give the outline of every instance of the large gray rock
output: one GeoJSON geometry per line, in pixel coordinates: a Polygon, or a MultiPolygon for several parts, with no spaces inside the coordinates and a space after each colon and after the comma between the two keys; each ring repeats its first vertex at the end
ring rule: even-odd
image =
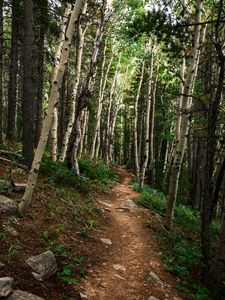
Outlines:
{"type": "Polygon", "coordinates": [[[0,278],[0,299],[1,297],[5,297],[9,296],[12,291],[12,287],[14,280],[12,277],[4,277],[0,278]]]}
{"type": "Polygon", "coordinates": [[[0,195],[0,215],[4,214],[7,215],[12,215],[16,213],[17,211],[17,204],[12,200],[4,196],[0,195]]]}
{"type": "Polygon", "coordinates": [[[26,263],[35,271],[31,273],[33,274],[33,275],[37,280],[42,281],[45,279],[46,279],[53,275],[57,270],[57,265],[55,256],[53,252],[49,250],[39,255],[31,257],[26,260],[26,263]]]}
{"type": "Polygon", "coordinates": [[[44,300],[44,298],[42,298],[27,292],[19,290],[15,290],[7,299],[8,300],[44,300]]]}
{"type": "Polygon", "coordinates": [[[133,209],[137,207],[137,205],[133,202],[135,201],[130,200],[126,200],[121,203],[121,207],[122,209],[132,211],[133,209]]]}

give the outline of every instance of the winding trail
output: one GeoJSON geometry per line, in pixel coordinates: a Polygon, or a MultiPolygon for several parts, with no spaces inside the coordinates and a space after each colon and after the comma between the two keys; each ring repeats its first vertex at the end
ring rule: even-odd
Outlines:
{"type": "MultiPolygon", "coordinates": [[[[81,295],[83,299],[96,300],[136,300],[140,299],[145,300],[153,300],[156,298],[161,300],[168,299],[181,300],[186,298],[175,289],[176,279],[162,268],[163,263],[160,259],[159,251],[149,229],[145,225],[150,213],[146,209],[139,207],[133,209],[132,211],[119,209],[122,201],[138,198],[140,193],[132,191],[129,185],[132,178],[131,174],[125,168],[119,167],[118,170],[121,175],[121,182],[116,185],[107,195],[104,199],[98,199],[103,210],[106,209],[109,220],[109,225],[102,234],[102,238],[106,238],[112,240],[112,245],[107,245],[101,242],[99,247],[106,248],[107,254],[99,266],[95,266],[90,274],[81,283],[81,295]],[[151,271],[161,279],[162,283],[149,277],[151,271]],[[117,271],[114,267],[121,268],[117,271]]],[[[97,247],[94,251],[98,251],[97,247]]]]}

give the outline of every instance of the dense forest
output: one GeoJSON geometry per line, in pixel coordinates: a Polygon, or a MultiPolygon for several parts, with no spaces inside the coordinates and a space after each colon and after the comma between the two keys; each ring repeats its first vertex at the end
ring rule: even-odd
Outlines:
{"type": "MultiPolygon", "coordinates": [[[[139,203],[155,215],[146,222],[155,237],[167,270],[180,279],[178,288],[190,299],[225,299],[225,100],[224,96],[225,70],[225,4],[223,0],[80,0],[73,1],[47,0],[0,0],[0,192],[3,197],[16,198],[18,205],[16,214],[21,220],[32,214],[38,201],[37,194],[45,177],[55,186],[75,186],[74,193],[91,183],[90,191],[97,189],[94,184],[106,174],[116,180],[117,166],[124,166],[133,174],[132,189],[139,193],[139,203]],[[14,168],[22,168],[27,174],[24,184],[16,184],[13,180],[14,168]],[[9,194],[8,182],[12,188],[9,194]]],[[[4,234],[0,234],[0,247],[8,239],[4,234]]],[[[4,217],[5,204],[0,202],[0,216],[4,217]]],[[[145,298],[130,298],[92,298],[112,300],[145,298]]],[[[53,297],[45,299],[78,299],[53,297]]],[[[112,186],[103,181],[108,190],[112,186]]],[[[161,296],[158,299],[175,299],[161,296]]]]}

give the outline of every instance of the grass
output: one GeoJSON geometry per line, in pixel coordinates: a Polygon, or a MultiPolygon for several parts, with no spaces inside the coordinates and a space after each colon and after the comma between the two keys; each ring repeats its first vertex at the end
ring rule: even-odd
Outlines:
{"type": "MultiPolygon", "coordinates": [[[[196,299],[200,300],[213,299],[225,299],[224,290],[220,289],[216,290],[213,289],[209,290],[201,285],[202,258],[201,247],[201,217],[199,212],[191,209],[188,207],[178,203],[175,208],[174,221],[174,228],[169,232],[156,226],[156,222],[152,219],[147,222],[148,227],[150,227],[158,242],[159,247],[162,254],[162,259],[165,264],[165,269],[177,276],[181,279],[178,285],[178,288],[187,294],[188,299],[196,299]]],[[[142,194],[138,203],[158,214],[164,217],[165,209],[166,198],[164,194],[145,185],[143,189],[140,188],[138,183],[134,182],[131,187],[142,194]]],[[[215,248],[215,243],[218,238],[219,232],[219,222],[213,222],[211,228],[212,249],[211,256],[212,258],[214,256],[215,248]]]]}

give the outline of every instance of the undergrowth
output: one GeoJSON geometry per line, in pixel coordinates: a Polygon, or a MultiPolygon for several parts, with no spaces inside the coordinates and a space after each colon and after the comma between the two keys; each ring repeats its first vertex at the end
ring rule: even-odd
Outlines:
{"type": "MultiPolygon", "coordinates": [[[[220,289],[208,289],[201,285],[202,262],[201,243],[201,221],[199,212],[188,207],[178,203],[175,208],[174,221],[175,227],[169,232],[158,228],[154,220],[149,220],[147,223],[148,227],[152,228],[153,233],[158,241],[159,246],[165,266],[166,270],[180,277],[180,280],[177,286],[178,288],[187,294],[188,299],[198,300],[215,299],[225,299],[224,290],[220,289]]],[[[145,185],[143,189],[140,188],[138,183],[134,182],[131,187],[142,194],[139,201],[140,204],[163,217],[165,213],[165,205],[166,199],[164,194],[145,185]]],[[[211,258],[213,257],[215,250],[215,243],[218,238],[219,230],[219,222],[213,222],[211,228],[212,249],[211,258]]]]}
{"type": "Polygon", "coordinates": [[[103,161],[99,160],[92,160],[88,158],[79,160],[80,176],[78,176],[71,170],[67,166],[67,162],[54,162],[46,155],[42,162],[41,167],[41,173],[49,178],[49,179],[53,184],[72,187],[76,190],[82,193],[86,194],[92,191],[97,189],[100,191],[105,189],[111,187],[112,183],[117,179],[117,175],[115,171],[105,165],[103,161]]]}

